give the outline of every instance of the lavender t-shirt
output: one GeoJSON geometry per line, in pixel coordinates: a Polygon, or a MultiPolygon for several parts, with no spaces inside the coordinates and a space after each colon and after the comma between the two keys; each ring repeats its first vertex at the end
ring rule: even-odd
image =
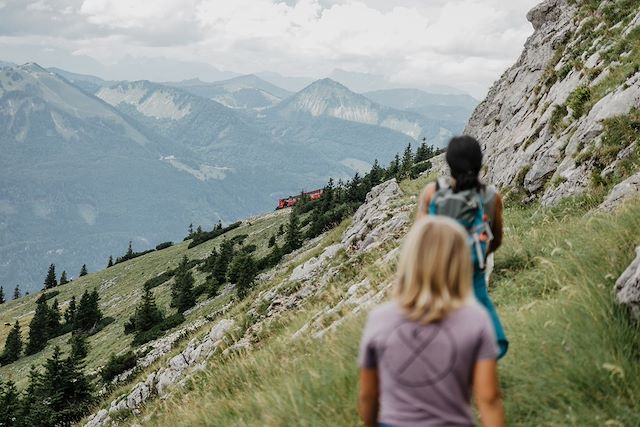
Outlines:
{"type": "Polygon", "coordinates": [[[423,325],[406,318],[397,303],[391,302],[378,307],[371,312],[364,331],[360,349],[359,362],[361,368],[378,368],[380,396],[379,422],[389,424],[395,427],[474,426],[470,402],[473,368],[477,360],[496,359],[498,351],[492,323],[486,310],[473,299],[467,304],[451,313],[439,322],[423,325]]]}

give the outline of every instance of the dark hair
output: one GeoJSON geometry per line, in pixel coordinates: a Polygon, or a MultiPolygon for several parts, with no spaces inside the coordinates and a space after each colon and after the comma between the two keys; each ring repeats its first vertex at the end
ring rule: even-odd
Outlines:
{"type": "Polygon", "coordinates": [[[483,156],[481,146],[475,138],[466,135],[454,137],[449,142],[446,153],[446,160],[450,168],[451,175],[455,180],[455,192],[471,189],[483,190],[484,186],[479,180],[479,176],[482,165],[482,160],[483,156]]]}

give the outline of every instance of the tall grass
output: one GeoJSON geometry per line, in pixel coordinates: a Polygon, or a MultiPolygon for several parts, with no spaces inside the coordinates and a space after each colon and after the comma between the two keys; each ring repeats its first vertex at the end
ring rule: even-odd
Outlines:
{"type": "MultiPolygon", "coordinates": [[[[553,209],[513,208],[506,212],[507,233],[504,247],[498,252],[492,290],[511,342],[510,354],[499,364],[509,426],[640,426],[640,330],[613,301],[611,289],[616,278],[632,259],[634,246],[640,243],[640,203],[634,203],[613,215],[584,215],[594,203],[582,198],[553,209]]],[[[264,338],[258,349],[226,358],[214,358],[208,369],[168,400],[151,402],[143,414],[151,426],[345,426],[358,425],[355,404],[357,385],[356,355],[363,319],[363,315],[321,340],[306,339],[292,342],[289,337],[316,311],[325,305],[318,300],[279,322],[272,335],[264,338]]]]}

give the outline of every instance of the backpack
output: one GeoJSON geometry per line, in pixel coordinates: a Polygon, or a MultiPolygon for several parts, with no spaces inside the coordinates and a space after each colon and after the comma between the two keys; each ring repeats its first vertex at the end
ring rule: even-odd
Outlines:
{"type": "Polygon", "coordinates": [[[428,214],[433,215],[443,215],[455,219],[468,231],[468,242],[475,271],[485,270],[487,253],[490,242],[493,238],[490,224],[493,219],[491,214],[495,214],[495,190],[490,188],[481,192],[475,189],[454,192],[447,181],[441,178],[436,183],[436,191],[428,207],[428,214]]]}

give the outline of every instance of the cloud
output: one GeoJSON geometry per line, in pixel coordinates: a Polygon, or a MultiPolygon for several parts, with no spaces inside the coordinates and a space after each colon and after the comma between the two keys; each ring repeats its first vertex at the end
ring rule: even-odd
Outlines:
{"type": "Polygon", "coordinates": [[[53,48],[88,57],[105,64],[114,64],[126,58],[166,58],[186,62],[205,62],[217,68],[247,73],[268,70],[290,75],[323,76],[338,68],[350,71],[384,75],[390,81],[405,85],[447,84],[462,87],[480,96],[500,72],[516,59],[526,38],[533,31],[524,16],[537,0],[338,0],[32,0],[10,2],[0,16],[0,44],[16,46],[38,36],[53,48]]]}

